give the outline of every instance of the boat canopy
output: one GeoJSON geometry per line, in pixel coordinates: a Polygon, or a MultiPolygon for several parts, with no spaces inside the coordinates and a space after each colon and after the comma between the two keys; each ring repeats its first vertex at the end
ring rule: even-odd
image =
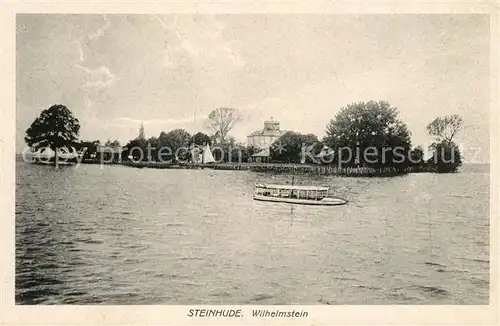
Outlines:
{"type": "Polygon", "coordinates": [[[266,184],[255,184],[256,189],[257,188],[273,189],[288,190],[297,190],[318,191],[328,191],[330,187],[318,186],[306,186],[286,185],[266,184]]]}

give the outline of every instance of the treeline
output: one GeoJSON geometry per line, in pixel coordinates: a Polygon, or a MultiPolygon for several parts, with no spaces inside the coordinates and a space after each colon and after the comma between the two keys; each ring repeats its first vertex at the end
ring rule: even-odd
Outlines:
{"type": "Polygon", "coordinates": [[[98,151],[98,147],[102,147],[118,149],[122,147],[118,140],[113,140],[115,141],[108,140],[102,145],[100,140],[87,141],[83,140],[74,142],[73,146],[75,150],[83,153],[83,160],[94,160],[99,161],[103,158],[107,160],[111,153],[102,152],[98,151]],[[102,154],[105,157],[101,157],[102,154]]]}
{"type": "MultiPolygon", "coordinates": [[[[462,163],[460,150],[453,140],[460,130],[463,122],[459,116],[455,115],[435,118],[427,127],[428,134],[436,138],[431,148],[433,155],[425,161],[423,146],[412,146],[411,135],[405,123],[400,120],[398,110],[382,100],[349,104],[342,108],[326,126],[326,136],[320,140],[315,134],[304,134],[288,131],[270,146],[270,156],[267,161],[273,163],[316,164],[331,166],[349,171],[356,167],[360,172],[365,170],[396,173],[416,172],[420,171],[455,172],[462,163]]],[[[218,162],[236,162],[243,163],[251,161],[251,156],[260,150],[235,141],[228,133],[239,119],[235,109],[222,108],[214,111],[211,121],[214,134],[210,135],[200,132],[192,135],[184,129],[175,129],[149,138],[145,137],[144,127],[141,126],[138,136],[125,144],[119,161],[133,160],[138,161],[166,162],[190,161],[193,145],[202,147],[208,144],[212,147],[214,159],[218,162]]],[[[100,153],[93,155],[100,141],[78,143],[80,147],[87,147],[87,157],[99,159],[100,153]]],[[[118,141],[107,142],[103,145],[112,148],[121,146],[118,141]]]]}
{"type": "MultiPolygon", "coordinates": [[[[413,147],[407,126],[399,118],[399,111],[384,101],[370,101],[350,104],[342,108],[326,126],[326,136],[320,140],[316,135],[287,132],[272,144],[267,161],[280,163],[334,165],[341,169],[346,168],[367,168],[380,171],[391,171],[401,173],[418,171],[455,172],[462,163],[461,153],[454,140],[462,127],[463,121],[458,115],[439,117],[430,122],[427,128],[429,135],[435,137],[435,141],[430,147],[433,153],[431,158],[424,160],[424,152],[421,146],[413,147]]],[[[229,134],[235,124],[241,120],[241,114],[235,108],[219,108],[212,111],[205,124],[214,132],[211,136],[200,132],[193,135],[182,129],[161,132],[158,136],[146,139],[142,124],[137,137],[129,141],[122,147],[118,141],[107,141],[103,146],[113,151],[100,151],[100,141],[78,141],[80,126],[79,122],[65,105],[53,105],[49,109],[43,110],[27,130],[25,140],[33,151],[49,148],[55,151],[55,161],[57,161],[57,149],[73,147],[77,150],[85,149],[84,160],[100,160],[99,155],[107,155],[117,161],[135,160],[164,161],[190,161],[192,147],[210,145],[213,150],[214,159],[219,162],[248,162],[257,149],[235,141],[229,134]],[[166,158],[159,151],[167,147],[166,158]]]]}
{"type": "Polygon", "coordinates": [[[350,104],[342,108],[332,120],[326,125],[326,135],[321,141],[314,134],[302,134],[294,132],[287,132],[271,145],[271,162],[304,163],[311,163],[327,165],[334,165],[340,168],[368,168],[381,171],[391,170],[400,173],[415,171],[455,172],[462,163],[460,150],[453,140],[461,128],[463,121],[459,116],[455,115],[435,118],[427,127],[428,134],[437,138],[430,148],[433,153],[431,158],[424,160],[424,149],[420,146],[412,147],[411,136],[405,123],[400,120],[398,110],[383,101],[378,102],[370,101],[350,104]]]}
{"type": "Polygon", "coordinates": [[[219,162],[247,162],[256,151],[254,147],[248,147],[243,143],[236,142],[234,138],[229,136],[229,133],[237,122],[241,121],[242,117],[238,110],[233,108],[221,107],[212,111],[205,122],[207,128],[212,130],[213,134],[209,135],[202,132],[198,132],[192,135],[184,129],[175,129],[167,132],[163,131],[156,137],[154,136],[146,139],[144,129],[142,125],[137,137],[131,140],[124,146],[124,150],[121,155],[123,160],[162,162],[169,161],[175,163],[180,161],[187,162],[192,161],[192,152],[197,150],[193,147],[197,147],[201,152],[204,146],[208,145],[212,147],[214,159],[219,162]]]}
{"type": "Polygon", "coordinates": [[[215,135],[210,136],[202,132],[198,132],[193,135],[183,129],[175,129],[168,132],[163,131],[156,137],[145,138],[144,134],[144,130],[142,126],[138,137],[130,141],[125,145],[122,154],[122,160],[144,161],[161,162],[170,161],[174,163],[181,161],[190,161],[195,146],[200,150],[207,145],[211,146],[213,156],[216,161],[223,162],[247,162],[250,156],[257,150],[252,147],[247,147],[246,144],[237,142],[231,137],[222,140],[215,135]]]}
{"type": "Polygon", "coordinates": [[[242,143],[237,143],[233,137],[228,136],[229,132],[237,122],[241,121],[241,116],[238,110],[233,108],[221,107],[212,111],[205,122],[207,128],[212,130],[214,134],[210,135],[200,132],[192,135],[184,129],[175,129],[167,132],[163,131],[157,136],[146,138],[143,124],[141,125],[138,136],[121,146],[117,140],[112,142],[108,140],[104,145],[97,141],[83,141],[75,143],[74,147],[78,150],[86,148],[84,159],[88,161],[93,160],[97,162],[104,160],[108,161],[121,162],[132,160],[141,161],[163,162],[168,161],[174,162],[191,160],[191,151],[194,146],[200,148],[206,145],[215,146],[213,156],[218,161],[248,161],[249,155],[255,154],[256,149],[247,147],[242,143]],[[97,149],[102,145],[106,147],[101,152],[97,149]]]}

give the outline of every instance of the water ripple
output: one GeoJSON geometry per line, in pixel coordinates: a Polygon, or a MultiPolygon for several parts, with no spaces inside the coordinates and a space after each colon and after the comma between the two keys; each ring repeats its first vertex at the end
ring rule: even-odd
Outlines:
{"type": "Polygon", "coordinates": [[[487,304],[489,300],[489,174],[463,172],[452,175],[423,174],[392,178],[359,178],[296,176],[296,182],[304,184],[329,185],[352,202],[342,207],[314,207],[279,205],[251,200],[254,182],[289,182],[289,176],[279,175],[271,180],[269,175],[246,172],[140,169],[116,166],[105,169],[90,165],[60,170],[18,162],[16,166],[16,304],[23,304],[313,304],[487,304]]]}

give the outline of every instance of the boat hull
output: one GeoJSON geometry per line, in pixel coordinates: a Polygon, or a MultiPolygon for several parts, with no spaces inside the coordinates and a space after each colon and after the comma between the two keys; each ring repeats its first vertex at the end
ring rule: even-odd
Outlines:
{"type": "Polygon", "coordinates": [[[273,202],[280,202],[294,204],[306,205],[325,206],[337,206],[347,204],[346,200],[339,198],[328,197],[322,200],[312,200],[302,199],[290,198],[276,197],[268,196],[254,195],[254,200],[273,202]]]}

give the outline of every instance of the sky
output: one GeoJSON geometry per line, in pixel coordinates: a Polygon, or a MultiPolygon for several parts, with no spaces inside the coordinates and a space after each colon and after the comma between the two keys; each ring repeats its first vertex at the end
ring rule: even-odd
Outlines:
{"type": "Polygon", "coordinates": [[[282,129],[324,136],[327,124],[343,106],[351,103],[384,100],[399,110],[401,119],[411,131],[413,145],[429,146],[433,139],[427,135],[426,127],[435,117],[458,113],[464,120],[464,127],[457,140],[464,150],[466,161],[489,162],[489,19],[487,15],[292,15],[269,14],[243,15],[199,15],[189,14],[167,15],[23,14],[16,18],[16,84],[17,88],[16,133],[16,149],[19,153],[25,147],[24,140],[25,131],[42,110],[54,104],[65,104],[81,122],[80,139],[105,141],[117,139],[123,144],[137,136],[142,122],[147,137],[158,136],[161,131],[183,128],[192,133],[199,131],[212,134],[204,122],[211,111],[219,107],[231,107],[239,110],[244,117],[229,134],[244,143],[248,134],[263,127],[263,122],[271,118],[280,121],[282,129]]]}

